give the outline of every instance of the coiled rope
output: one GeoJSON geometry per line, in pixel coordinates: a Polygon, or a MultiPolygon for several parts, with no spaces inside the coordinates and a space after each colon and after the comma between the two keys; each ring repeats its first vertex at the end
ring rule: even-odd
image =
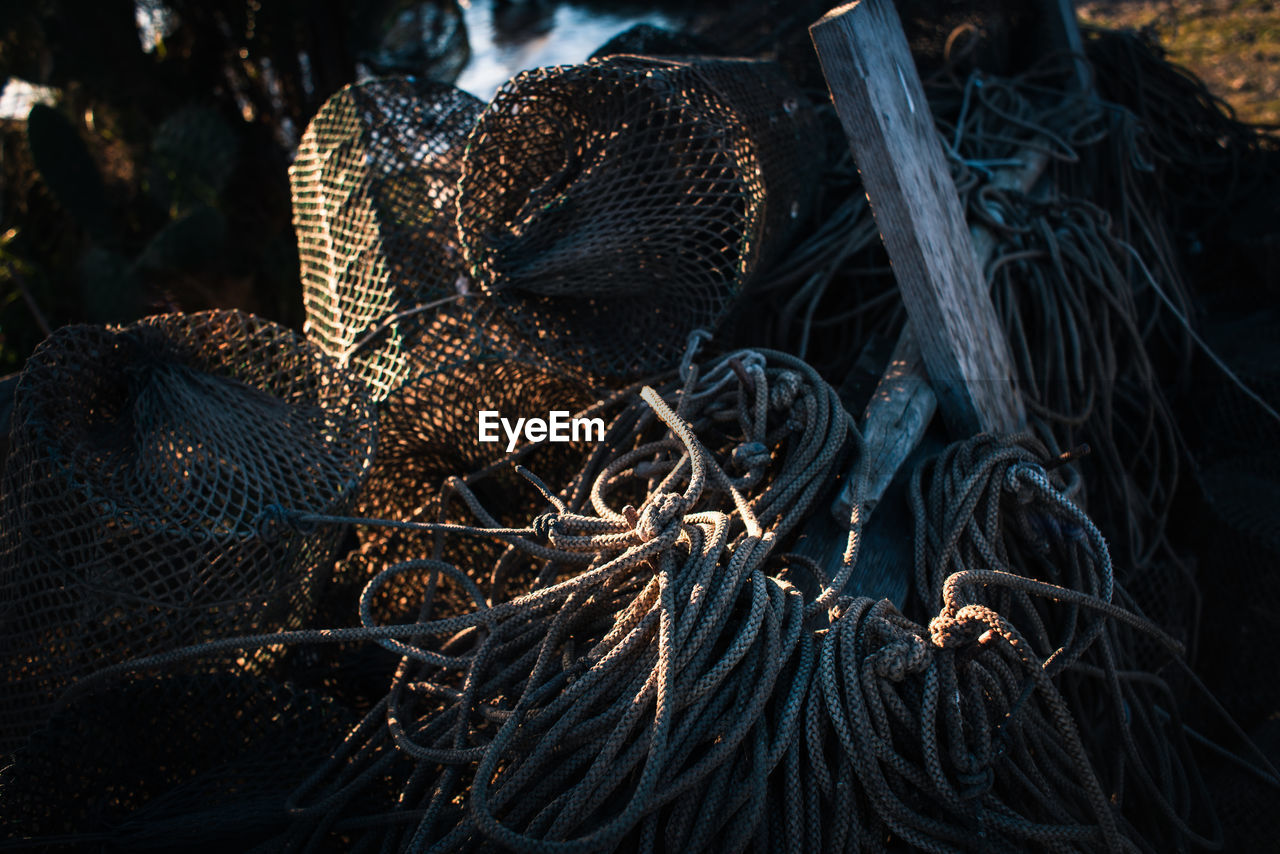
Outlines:
{"type": "MultiPolygon", "coordinates": [[[[554,509],[526,527],[498,528],[464,478],[450,484],[479,526],[416,524],[431,538],[489,533],[506,543],[512,572],[533,578],[498,598],[509,582],[480,583],[448,562],[428,557],[385,567],[364,587],[359,627],[234,639],[130,663],[96,679],[240,646],[368,639],[401,657],[387,694],[289,798],[284,850],[309,850],[343,838],[358,849],[462,851],[487,842],[529,851],[593,851],[633,845],[642,850],[740,850],[751,844],[791,851],[882,850],[894,838],[928,851],[1049,849],[1175,850],[1217,838],[1174,696],[1158,673],[1131,660],[1131,637],[1141,634],[1177,662],[1181,646],[1136,612],[1115,579],[1106,542],[1045,466],[1051,455],[1036,440],[983,437],[956,445],[915,473],[911,493],[916,529],[916,594],[903,615],[887,603],[841,595],[858,559],[858,524],[837,578],[781,552],[859,438],[833,391],[798,359],[766,351],[741,351],[715,360],[703,375],[688,357],[680,377],[628,404],[613,422],[627,425],[558,493],[530,476],[554,509]],[[369,603],[401,573],[430,572],[417,621],[406,625],[379,625],[369,603]],[[446,585],[466,597],[469,607],[441,609],[446,585]]],[[[340,521],[276,510],[276,523],[309,525],[340,521]]]]}

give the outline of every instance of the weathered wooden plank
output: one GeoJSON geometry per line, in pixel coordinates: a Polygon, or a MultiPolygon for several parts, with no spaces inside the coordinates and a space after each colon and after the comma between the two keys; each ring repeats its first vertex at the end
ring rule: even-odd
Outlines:
{"type": "Polygon", "coordinates": [[[916,69],[891,0],[861,0],[834,10],[809,28],[836,108],[850,143],[893,267],[942,414],[953,434],[963,437],[984,430],[1005,432],[1020,429],[1025,420],[1008,346],[989,298],[950,173],[916,69]]]}
{"type": "MultiPolygon", "coordinates": [[[[887,368],[865,410],[862,429],[866,454],[870,459],[869,468],[851,472],[832,507],[832,513],[840,521],[847,522],[852,512],[855,488],[860,490],[864,518],[869,517],[904,462],[920,442],[936,409],[937,399],[930,384],[911,320],[907,320],[887,368]]],[[[994,187],[1030,193],[1046,170],[1048,158],[1043,149],[1026,149],[1017,158],[1021,165],[998,170],[990,182],[994,187]]],[[[983,268],[995,251],[997,237],[980,225],[972,225],[970,231],[975,252],[983,268]]]]}

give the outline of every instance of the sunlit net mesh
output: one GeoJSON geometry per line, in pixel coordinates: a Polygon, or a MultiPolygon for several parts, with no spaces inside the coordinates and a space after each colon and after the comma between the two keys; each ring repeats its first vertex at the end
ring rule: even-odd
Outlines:
{"type": "MultiPolygon", "coordinates": [[[[375,468],[362,504],[369,515],[399,514],[418,509],[448,476],[462,476],[490,464],[507,453],[508,435],[501,426],[489,432],[497,441],[479,441],[480,411],[494,411],[514,428],[518,419],[547,418],[552,411],[573,413],[591,403],[591,393],[582,384],[526,362],[476,360],[435,373],[422,375],[381,408],[379,421],[385,441],[381,443],[375,468]]],[[[522,434],[518,444],[527,443],[522,434]]]]}
{"type": "Polygon", "coordinates": [[[0,661],[6,684],[0,700],[0,750],[12,749],[42,719],[56,694],[73,681],[107,664],[221,636],[299,625],[325,577],[337,530],[325,528],[309,536],[263,524],[263,512],[272,505],[315,512],[345,512],[369,468],[375,438],[371,412],[359,385],[307,342],[285,328],[238,311],[152,317],[122,328],[68,327],[55,332],[31,357],[18,385],[0,528],[0,661]]]}
{"type": "MultiPolygon", "coordinates": [[[[546,417],[551,410],[575,410],[591,401],[581,369],[552,368],[545,357],[522,338],[499,307],[471,289],[456,236],[456,187],[466,138],[480,112],[480,102],[449,87],[389,77],[352,86],[333,96],[311,123],[292,171],[295,213],[302,257],[309,335],[368,382],[379,405],[379,454],[358,506],[360,514],[386,519],[434,519],[441,485],[446,478],[474,472],[504,455],[507,441],[480,443],[477,435],[480,410],[495,410],[508,419],[546,417]]],[[[423,556],[428,548],[418,537],[376,528],[360,529],[357,549],[338,569],[348,603],[388,556],[423,556]]],[[[378,598],[377,611],[400,596],[392,590],[378,598]]]]}
{"type": "Polygon", "coordinates": [[[777,259],[808,212],[820,159],[811,109],[775,64],[746,60],[678,60],[615,56],[576,66],[541,69],[520,74],[501,89],[481,117],[469,141],[459,184],[458,225],[472,275],[527,337],[551,357],[606,377],[651,371],[674,361],[692,329],[713,326],[746,281],[777,259]]]}
{"type": "Polygon", "coordinates": [[[345,362],[370,385],[377,400],[388,395],[421,361],[433,366],[451,354],[439,352],[426,332],[437,312],[425,311],[397,316],[443,299],[467,295],[468,287],[455,227],[455,195],[465,141],[483,105],[476,98],[451,86],[412,78],[381,78],[349,86],[330,98],[309,125],[290,172],[308,335],[329,355],[345,362]]]}

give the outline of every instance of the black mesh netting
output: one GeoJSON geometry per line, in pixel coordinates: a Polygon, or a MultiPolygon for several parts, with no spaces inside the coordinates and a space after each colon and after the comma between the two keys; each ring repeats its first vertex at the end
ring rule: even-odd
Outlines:
{"type": "Polygon", "coordinates": [[[283,327],[237,311],[152,317],[123,328],[67,327],[55,333],[31,356],[19,383],[4,481],[4,508],[0,524],[0,661],[6,684],[0,700],[0,750],[9,751],[41,721],[56,693],[73,681],[106,664],[207,639],[300,624],[326,575],[337,530],[307,535],[262,526],[263,513],[270,505],[330,513],[348,509],[370,465],[375,435],[369,407],[358,385],[311,345],[283,327]]]}
{"type": "MultiPolygon", "coordinates": [[[[388,567],[429,556],[449,562],[499,599],[527,593],[535,575],[527,572],[529,558],[498,539],[479,537],[442,537],[407,531],[369,528],[358,532],[358,547],[345,557],[337,569],[339,578],[347,585],[352,602],[369,579],[388,567]]],[[[522,526],[546,508],[546,500],[507,464],[477,468],[459,479],[497,523],[507,526],[522,526]]],[[[380,586],[371,603],[372,613],[381,623],[416,619],[424,591],[432,588],[436,570],[426,565],[403,571],[380,586]]],[[[460,497],[453,481],[446,481],[430,492],[384,493],[385,498],[404,500],[397,508],[398,518],[419,522],[474,523],[475,514],[460,497]]],[[[571,479],[595,445],[580,441],[566,444],[530,446],[524,442],[518,452],[523,463],[556,482],[571,479]]],[[[435,608],[441,613],[459,613],[472,605],[462,591],[445,586],[434,592],[435,608]]]]}
{"type": "Polygon", "coordinates": [[[328,354],[346,364],[372,387],[376,399],[384,398],[422,363],[431,368],[463,356],[430,334],[439,311],[421,309],[443,299],[467,295],[468,289],[455,222],[455,198],[464,145],[483,104],[473,96],[447,85],[408,78],[383,78],[349,86],[330,98],[309,125],[290,172],[308,335],[328,354]]]}
{"type": "Polygon", "coordinates": [[[531,342],[554,358],[606,376],[642,373],[673,363],[691,330],[715,324],[745,281],[779,258],[796,226],[805,220],[821,159],[810,106],[774,64],[745,60],[673,60],[616,55],[581,65],[523,72],[503,87],[482,115],[469,141],[459,184],[458,221],[464,250],[473,275],[531,342]]]}
{"type": "MultiPolygon", "coordinates": [[[[361,515],[396,520],[468,522],[471,515],[462,507],[447,508],[448,479],[475,475],[487,506],[512,525],[524,524],[545,502],[507,466],[491,472],[487,470],[509,451],[510,439],[502,426],[488,433],[498,441],[478,441],[480,410],[498,412],[513,429],[517,419],[548,418],[555,410],[569,416],[586,408],[595,398],[581,383],[525,362],[477,360],[421,376],[381,405],[379,454],[359,504],[361,515]]],[[[372,575],[391,564],[433,553],[432,539],[413,533],[377,528],[357,530],[358,548],[340,563],[336,573],[353,597],[372,575]]],[[[452,538],[438,544],[440,554],[479,582],[487,580],[503,548],[492,539],[452,538]]],[[[400,576],[383,589],[374,611],[384,619],[412,618],[429,570],[400,576]]],[[[582,441],[541,444],[535,451],[539,473],[565,480],[578,466],[588,443],[582,441]]],[[[528,440],[521,434],[517,445],[530,452],[528,440]]]]}
{"type": "MultiPolygon", "coordinates": [[[[551,409],[577,409],[589,402],[585,384],[565,371],[551,371],[543,357],[520,338],[496,306],[472,293],[457,237],[456,196],[465,142],[483,105],[475,98],[452,87],[404,78],[384,78],[350,86],[333,96],[309,125],[291,173],[309,336],[368,383],[379,406],[379,454],[358,506],[364,515],[395,519],[416,518],[437,497],[444,478],[477,470],[503,455],[508,439],[481,444],[476,437],[480,409],[494,410],[511,419],[546,416],[551,409]]],[[[360,555],[370,551],[381,554],[401,537],[377,529],[360,532],[360,548],[339,572],[344,579],[361,585],[367,576],[360,555]]]]}
{"type": "Polygon", "coordinates": [[[578,411],[593,399],[586,384],[580,379],[552,370],[511,339],[495,342],[488,331],[502,328],[491,306],[478,311],[464,308],[438,316],[429,327],[432,340],[447,343],[455,358],[432,370],[421,370],[379,405],[379,449],[374,469],[360,504],[365,515],[398,517],[421,506],[447,476],[466,474],[496,460],[505,453],[509,437],[499,428],[496,442],[478,441],[480,411],[494,411],[514,424],[517,419],[546,418],[552,410],[578,411]],[[495,349],[507,348],[516,351],[502,359],[493,355],[495,349]]]}
{"type": "Polygon", "coordinates": [[[622,55],[575,66],[525,72],[506,85],[482,113],[480,101],[448,86],[403,78],[378,79],[348,87],[331,98],[309,126],[291,173],[309,335],[330,355],[352,366],[382,399],[419,374],[448,365],[455,354],[436,334],[440,315],[462,324],[467,302],[490,324],[480,331],[491,354],[504,358],[529,349],[576,373],[612,377],[654,371],[673,362],[691,329],[714,326],[743,284],[780,258],[809,211],[823,157],[812,108],[774,63],[739,59],[665,60],[622,55]],[[501,318],[474,306],[482,289],[501,308],[501,318]]]}

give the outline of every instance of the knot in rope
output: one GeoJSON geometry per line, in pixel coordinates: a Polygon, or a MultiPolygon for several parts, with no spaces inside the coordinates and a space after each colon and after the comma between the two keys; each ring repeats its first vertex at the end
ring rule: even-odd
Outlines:
{"type": "Polygon", "coordinates": [[[536,537],[545,541],[550,541],[552,532],[555,525],[559,519],[559,514],[548,512],[535,517],[530,523],[530,527],[536,537]]]}
{"type": "Polygon", "coordinates": [[[732,465],[741,472],[751,473],[763,468],[768,464],[771,458],[771,454],[767,446],[760,442],[745,442],[736,446],[732,452],[730,460],[732,465]]]}
{"type": "Polygon", "coordinates": [[[682,521],[685,508],[683,496],[675,493],[660,493],[652,497],[644,506],[634,527],[635,531],[642,541],[651,541],[662,536],[672,524],[678,524],[682,521]]]}
{"type": "Polygon", "coordinates": [[[1019,504],[1026,505],[1032,503],[1046,491],[1052,489],[1047,477],[1047,473],[1043,466],[1033,463],[1022,461],[1009,466],[1005,475],[1005,488],[1012,493],[1019,504]]]}
{"type": "Polygon", "coordinates": [[[802,377],[792,370],[781,370],[773,381],[769,390],[769,401],[772,408],[778,410],[789,409],[794,402],[802,386],[802,377]]]}
{"type": "Polygon", "coordinates": [[[980,629],[985,632],[987,627],[984,623],[970,616],[964,617],[943,613],[930,620],[929,626],[931,642],[937,647],[945,649],[954,649],[966,646],[979,639],[980,629]]]}
{"type": "Polygon", "coordinates": [[[828,611],[828,618],[830,623],[834,624],[845,616],[851,609],[855,601],[855,597],[844,595],[840,595],[828,611]]]}
{"type": "Polygon", "coordinates": [[[903,682],[909,673],[920,673],[927,667],[929,658],[929,647],[922,639],[915,635],[908,635],[883,647],[872,656],[872,668],[877,675],[895,682],[903,682]]]}
{"type": "Polygon", "coordinates": [[[988,765],[980,766],[975,756],[970,752],[966,757],[964,765],[974,770],[964,771],[959,770],[953,775],[957,786],[959,797],[963,800],[973,800],[984,796],[993,786],[995,781],[993,769],[988,765]]]}
{"type": "Polygon", "coordinates": [[[272,503],[265,506],[254,522],[254,526],[259,537],[266,542],[274,542],[278,540],[290,531],[308,535],[314,533],[317,528],[317,524],[303,522],[296,511],[287,510],[277,503],[272,503]]]}

